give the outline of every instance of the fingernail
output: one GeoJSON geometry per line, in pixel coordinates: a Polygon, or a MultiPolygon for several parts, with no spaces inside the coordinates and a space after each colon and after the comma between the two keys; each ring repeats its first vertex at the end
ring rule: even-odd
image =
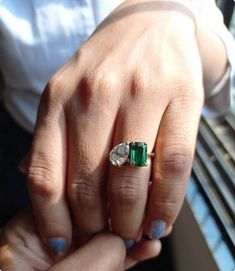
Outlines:
{"type": "Polygon", "coordinates": [[[125,244],[127,250],[131,249],[134,244],[134,241],[132,240],[124,240],[125,244]]]}
{"type": "Polygon", "coordinates": [[[65,238],[57,237],[53,238],[50,238],[48,241],[48,243],[53,253],[57,256],[62,256],[66,254],[67,248],[67,242],[65,238]]]}
{"type": "Polygon", "coordinates": [[[149,237],[150,238],[154,240],[160,239],[163,235],[165,231],[166,223],[165,221],[161,220],[155,220],[154,222],[153,220],[150,231],[148,235],[149,237]]]}

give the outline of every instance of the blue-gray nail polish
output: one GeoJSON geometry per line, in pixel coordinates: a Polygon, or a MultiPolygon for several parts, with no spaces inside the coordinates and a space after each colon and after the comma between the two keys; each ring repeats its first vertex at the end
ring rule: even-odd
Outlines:
{"type": "Polygon", "coordinates": [[[127,250],[131,249],[134,244],[134,241],[132,240],[124,240],[125,244],[127,250]]]}
{"type": "Polygon", "coordinates": [[[62,256],[66,254],[68,246],[67,248],[67,242],[65,238],[57,237],[53,237],[55,238],[50,238],[48,241],[48,243],[53,253],[57,256],[62,256]]]}
{"type": "Polygon", "coordinates": [[[162,220],[156,220],[152,222],[151,228],[149,233],[149,237],[154,240],[160,239],[163,235],[165,231],[166,226],[166,222],[162,220]]]}

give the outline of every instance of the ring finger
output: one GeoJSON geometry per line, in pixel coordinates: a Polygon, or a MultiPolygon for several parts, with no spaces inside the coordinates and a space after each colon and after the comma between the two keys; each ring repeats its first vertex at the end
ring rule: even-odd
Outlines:
{"type": "MultiPolygon", "coordinates": [[[[139,167],[127,165],[120,167],[110,166],[109,175],[109,190],[110,214],[113,231],[126,239],[137,239],[140,231],[144,216],[148,191],[148,187],[151,171],[151,164],[149,164],[145,167],[139,167]]],[[[116,125],[114,140],[114,146],[122,142],[148,142],[148,152],[152,150],[155,142],[158,127],[163,110],[160,108],[157,109],[150,106],[144,111],[142,107],[142,102],[135,101],[130,101],[127,107],[120,110],[118,119],[116,125]],[[152,116],[154,111],[154,117],[150,117],[152,116]]]]}

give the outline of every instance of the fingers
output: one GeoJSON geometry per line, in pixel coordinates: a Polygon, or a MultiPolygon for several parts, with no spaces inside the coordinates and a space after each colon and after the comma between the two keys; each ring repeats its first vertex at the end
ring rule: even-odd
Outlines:
{"type": "MultiPolygon", "coordinates": [[[[187,183],[191,170],[192,162],[194,154],[195,144],[199,120],[203,101],[202,96],[200,96],[201,90],[198,88],[198,94],[179,95],[169,105],[163,117],[159,130],[157,141],[155,147],[156,156],[153,161],[152,184],[150,191],[150,197],[147,211],[147,215],[145,229],[146,233],[153,239],[158,239],[163,236],[166,227],[172,225],[182,205],[187,187],[187,183]]],[[[190,93],[190,90],[185,93],[190,93]]]]}
{"type": "Polygon", "coordinates": [[[108,227],[107,196],[107,188],[108,154],[111,142],[115,118],[118,106],[116,99],[112,100],[109,96],[113,89],[111,82],[102,83],[101,80],[95,80],[83,79],[80,86],[80,96],[77,102],[70,103],[68,110],[69,152],[68,187],[68,196],[79,234],[80,242],[83,243],[94,234],[103,230],[108,227]]]}
{"type": "Polygon", "coordinates": [[[167,225],[169,226],[165,228],[165,233],[164,231],[163,237],[166,237],[170,235],[173,229],[173,226],[171,225],[167,225]]]}
{"type": "MultiPolygon", "coordinates": [[[[114,232],[126,239],[137,240],[140,231],[144,216],[148,190],[148,186],[151,170],[151,166],[150,164],[146,167],[134,167],[127,165],[120,167],[110,166],[109,177],[109,191],[108,191],[110,203],[112,228],[114,232]]],[[[130,100],[128,104],[128,108],[123,108],[119,113],[119,117],[116,124],[113,147],[121,142],[140,141],[148,143],[148,152],[151,152],[155,141],[161,114],[163,110],[159,106],[158,110],[150,108],[146,108],[143,111],[143,104],[137,100],[130,100]],[[152,116],[154,111],[154,118],[152,116]]]]}
{"type": "Polygon", "coordinates": [[[28,162],[27,177],[29,190],[31,197],[38,229],[43,240],[55,257],[59,257],[65,254],[71,240],[71,225],[69,213],[67,206],[65,194],[66,160],[67,161],[65,115],[61,103],[59,102],[60,84],[49,84],[43,95],[34,136],[28,162]]]}
{"type": "Polygon", "coordinates": [[[132,267],[138,263],[157,256],[160,254],[161,248],[161,242],[157,240],[141,240],[141,241],[135,244],[133,248],[132,248],[127,252],[127,256],[125,260],[125,269],[128,269],[132,267]]]}
{"type": "Polygon", "coordinates": [[[45,247],[42,242],[38,236],[37,231],[35,225],[35,221],[33,217],[31,208],[27,208],[19,213],[14,218],[9,221],[0,234],[0,270],[9,271],[13,271],[17,270],[22,271],[33,271],[37,265],[38,270],[47,270],[51,266],[53,262],[50,256],[45,249],[45,247]]]}
{"type": "Polygon", "coordinates": [[[96,236],[80,249],[65,259],[61,262],[49,269],[49,271],[68,271],[66,270],[75,271],[84,271],[82,270],[91,271],[97,270],[108,271],[119,271],[123,270],[125,255],[126,257],[126,251],[124,243],[120,238],[114,235],[110,234],[102,234],[96,236]]]}

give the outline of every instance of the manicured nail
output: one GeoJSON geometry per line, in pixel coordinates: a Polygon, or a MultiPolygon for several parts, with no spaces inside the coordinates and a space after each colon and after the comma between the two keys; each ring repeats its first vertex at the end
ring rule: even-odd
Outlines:
{"type": "Polygon", "coordinates": [[[48,243],[53,253],[57,256],[62,256],[66,254],[67,250],[67,242],[65,238],[57,237],[53,238],[50,238],[48,241],[48,243]]]}
{"type": "Polygon", "coordinates": [[[134,241],[132,240],[124,240],[125,244],[127,250],[131,249],[134,244],[134,241]]]}
{"type": "Polygon", "coordinates": [[[153,220],[150,231],[148,235],[151,239],[155,240],[160,239],[163,235],[165,231],[166,223],[165,221],[161,220],[155,220],[154,222],[153,220]]]}

